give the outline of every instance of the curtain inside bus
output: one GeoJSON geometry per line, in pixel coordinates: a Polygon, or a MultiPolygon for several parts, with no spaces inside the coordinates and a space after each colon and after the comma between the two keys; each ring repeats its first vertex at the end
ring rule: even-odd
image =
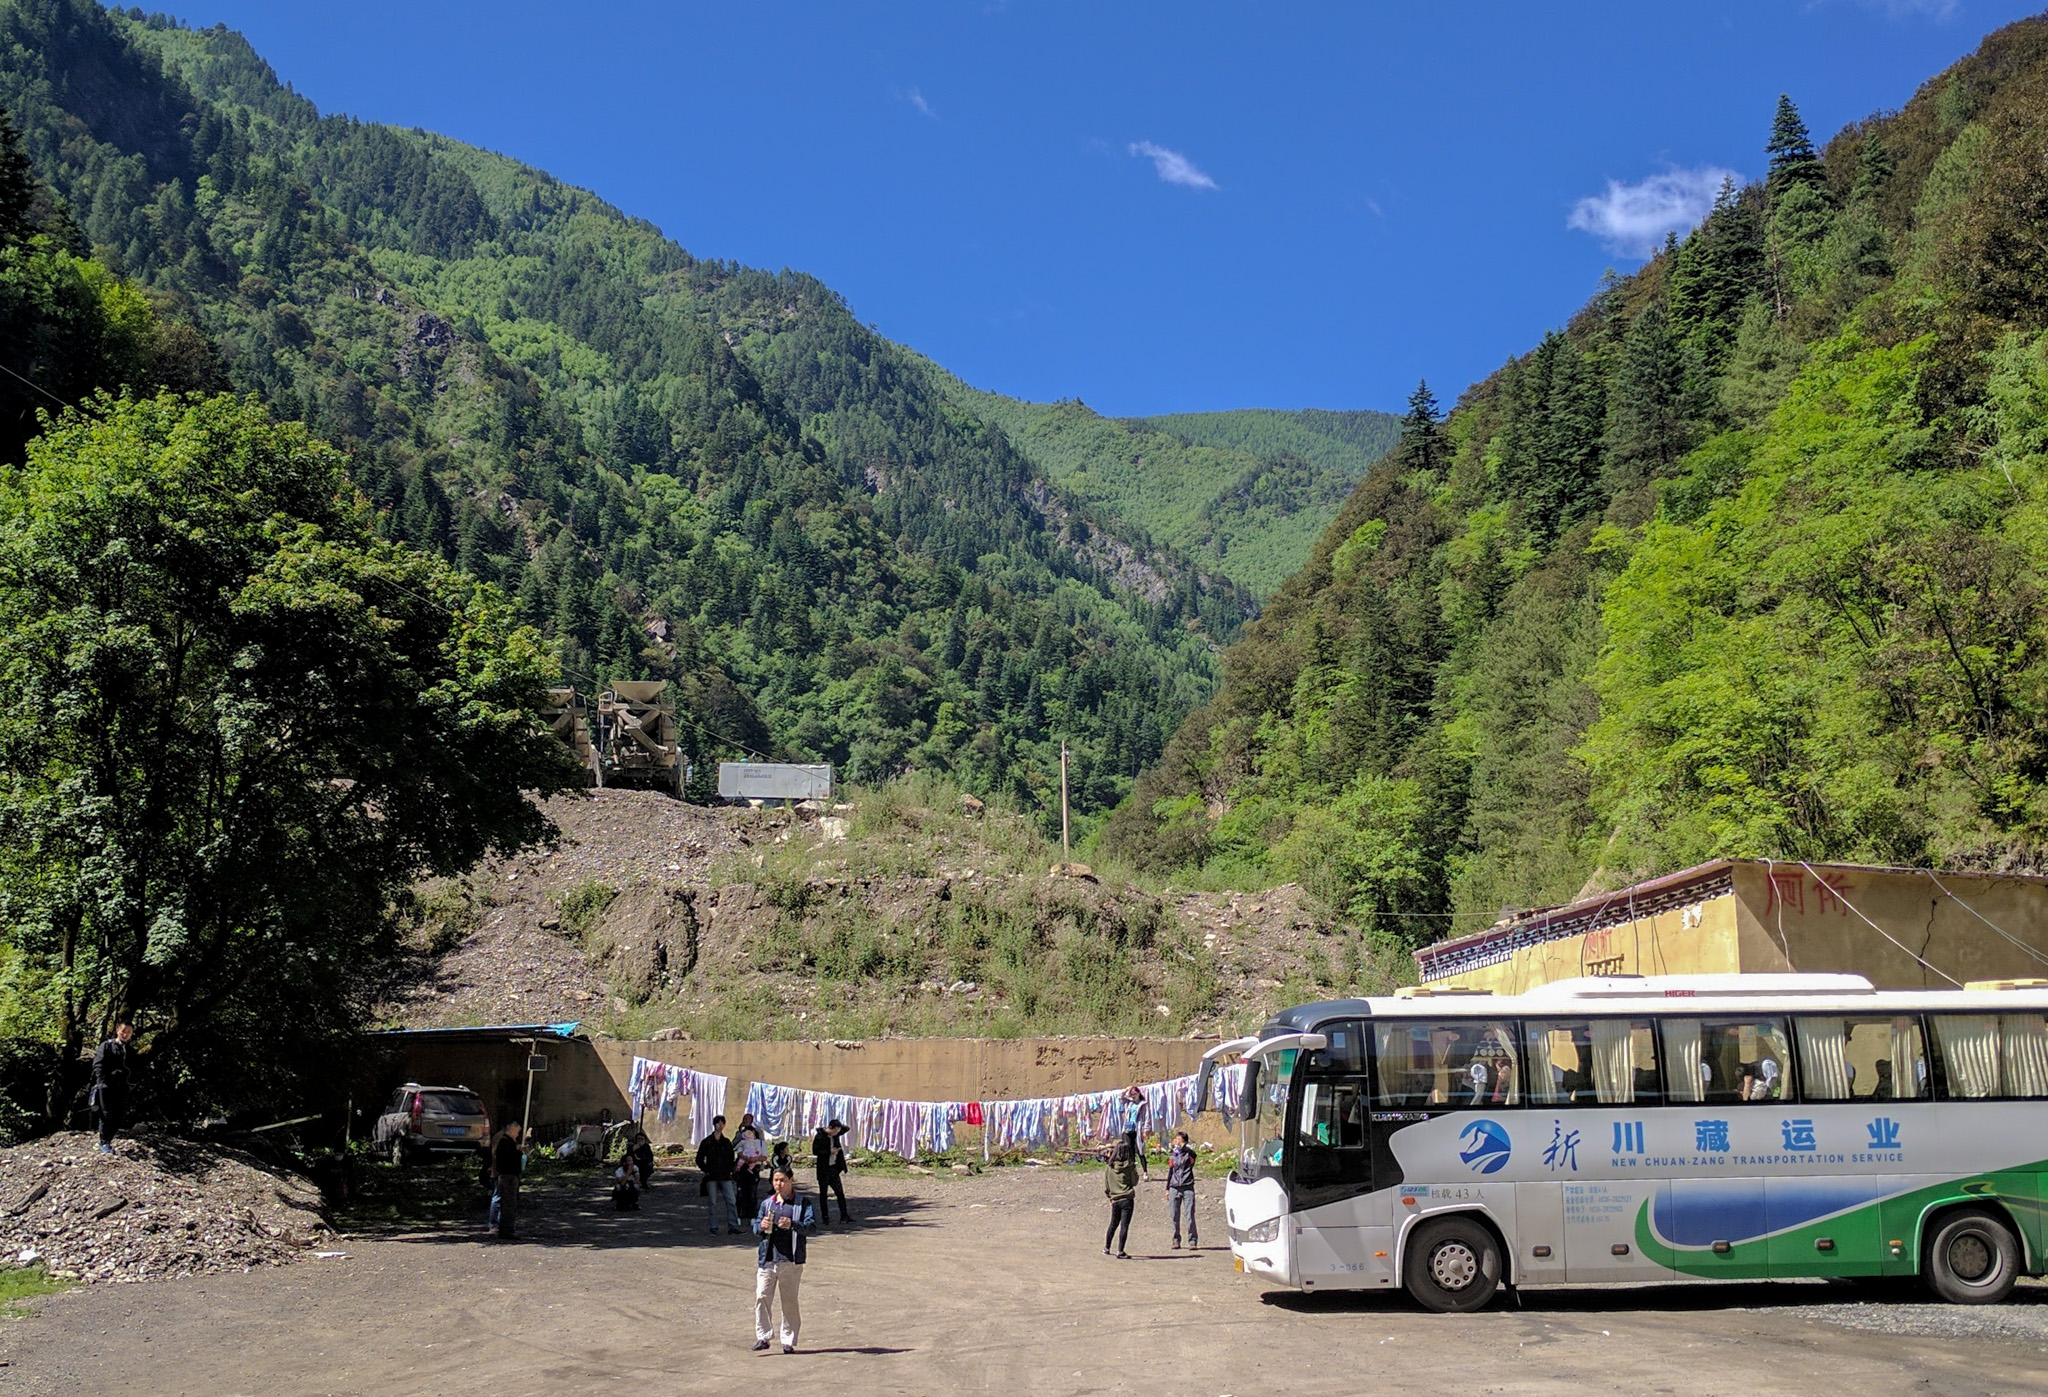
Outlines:
{"type": "Polygon", "coordinates": [[[1674,1101],[1696,1103],[1705,1101],[1706,1074],[1703,1069],[1701,1020],[1689,1018],[1675,1018],[1662,1021],[1667,1072],[1667,1087],[1674,1101]]]}
{"type": "Polygon", "coordinates": [[[1847,1026],[1844,1019],[1835,1017],[1801,1017],[1795,1021],[1800,1040],[1801,1058],[1808,1098],[1846,1101],[1851,1095],[1847,1026]]]}
{"type": "Polygon", "coordinates": [[[2000,1024],[2006,1095],[2038,1098],[2048,1096],[2048,1023],[2040,1014],[2001,1015],[2000,1024]]]}

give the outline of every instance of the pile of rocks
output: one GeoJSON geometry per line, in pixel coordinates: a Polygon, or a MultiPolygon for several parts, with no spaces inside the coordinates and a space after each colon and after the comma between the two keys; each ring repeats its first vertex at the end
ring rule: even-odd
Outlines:
{"type": "Polygon", "coordinates": [[[225,1147],[155,1136],[117,1141],[114,1156],[101,1155],[90,1134],[68,1131],[0,1151],[0,1264],[42,1264],[55,1277],[93,1283],[134,1281],[171,1275],[216,1273],[295,1260],[333,1241],[318,1189],[305,1179],[271,1170],[250,1156],[225,1147]]]}

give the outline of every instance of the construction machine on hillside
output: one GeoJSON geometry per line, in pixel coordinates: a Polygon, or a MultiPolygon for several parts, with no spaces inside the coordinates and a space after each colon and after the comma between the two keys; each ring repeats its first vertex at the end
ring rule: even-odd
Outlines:
{"type": "Polygon", "coordinates": [[[680,797],[684,791],[688,765],[680,748],[674,705],[666,699],[667,681],[617,681],[598,698],[595,728],[595,779],[598,786],[636,786],[667,790],[680,797]]]}

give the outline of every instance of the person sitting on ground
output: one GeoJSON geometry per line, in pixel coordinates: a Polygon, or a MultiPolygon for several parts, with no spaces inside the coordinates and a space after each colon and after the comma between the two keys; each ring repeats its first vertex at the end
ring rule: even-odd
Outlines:
{"type": "Polygon", "coordinates": [[[1118,1259],[1128,1259],[1127,1240],[1134,1209],[1135,1194],[1139,1181],[1139,1150],[1135,1132],[1126,1132],[1107,1153],[1105,1159],[1105,1192],[1110,1204],[1109,1226],[1105,1236],[1104,1255],[1114,1254],[1118,1259]]]}
{"type": "Polygon", "coordinates": [[[614,1181],[612,1191],[612,1201],[615,1211],[639,1211],[639,1188],[636,1180],[638,1171],[630,1157],[621,1162],[614,1172],[614,1181]]]}
{"type": "Polygon", "coordinates": [[[636,1182],[643,1189],[651,1186],[654,1169],[654,1151],[651,1142],[644,1131],[636,1130],[628,1151],[628,1158],[633,1161],[638,1175],[636,1182]]]}

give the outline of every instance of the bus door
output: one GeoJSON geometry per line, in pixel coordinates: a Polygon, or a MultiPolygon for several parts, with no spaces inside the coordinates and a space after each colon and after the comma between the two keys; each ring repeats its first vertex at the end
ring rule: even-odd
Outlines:
{"type": "Polygon", "coordinates": [[[1320,1026],[1328,1046],[1302,1055],[1294,1078],[1286,1159],[1290,1205],[1297,1228],[1297,1272],[1303,1288],[1358,1288],[1392,1284],[1392,1227],[1382,1202],[1377,1207],[1370,1196],[1373,1185],[1370,1086],[1366,1072],[1362,1022],[1345,1021],[1320,1026]]]}

